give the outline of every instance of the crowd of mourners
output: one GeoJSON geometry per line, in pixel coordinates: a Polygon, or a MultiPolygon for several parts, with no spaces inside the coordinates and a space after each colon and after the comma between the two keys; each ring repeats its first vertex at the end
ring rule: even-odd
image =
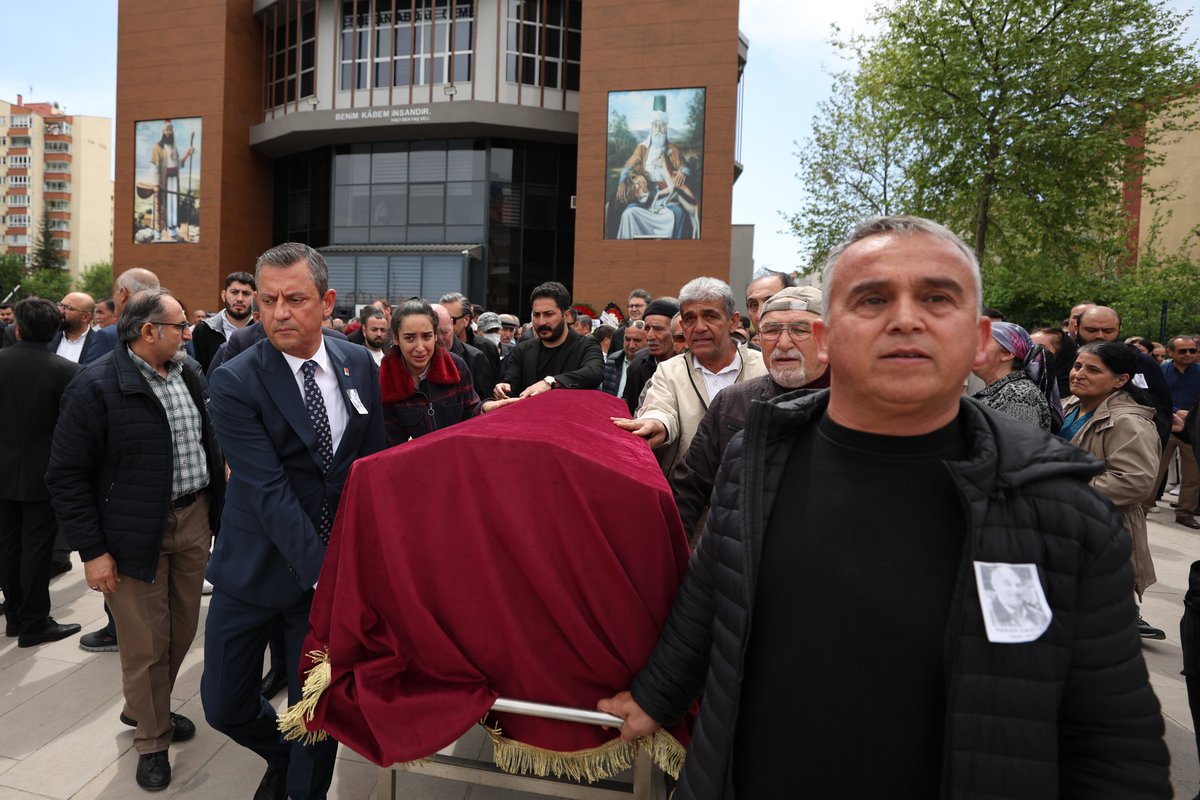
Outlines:
{"type": "Polygon", "coordinates": [[[227,275],[218,311],[189,310],[146,268],[120,273],[111,299],[84,294],[0,304],[0,465],[0,584],[7,635],[28,648],[82,632],[50,617],[49,581],[81,560],[89,587],[102,595],[108,623],[78,640],[83,650],[120,652],[125,705],[121,720],[135,729],[139,785],[152,791],[170,784],[169,745],[192,738],[196,725],[171,709],[170,690],[197,628],[201,594],[210,593],[202,693],[208,723],[264,758],[267,768],[255,797],[324,797],[332,774],[332,750],[279,741],[269,699],[286,687],[297,701],[299,647],[341,488],[352,460],[552,391],[600,390],[624,402],[612,424],[646,441],[662,469],[695,553],[664,637],[631,688],[600,705],[625,719],[626,738],[678,720],[698,696],[704,698],[679,797],[761,797],[809,785],[814,796],[932,796],[1169,796],[1160,716],[1136,642],[1166,637],[1135,606],[1156,579],[1145,522],[1152,512],[1199,530],[1200,472],[1195,455],[1200,337],[1182,332],[1163,343],[1122,335],[1120,310],[1082,301],[1053,327],[1022,326],[982,306],[978,263],[955,235],[931,221],[894,216],[867,221],[830,255],[819,289],[767,268],[754,272],[742,299],[719,277],[695,277],[668,297],[637,289],[593,318],[553,280],[531,291],[527,320],[452,292],[436,298],[378,298],[349,321],[333,316],[335,298],[321,254],[292,242],[264,252],[253,271],[227,275]],[[828,614],[856,627],[860,641],[831,656],[820,629],[828,614]],[[878,747],[878,765],[862,770],[863,754],[878,747]]]}

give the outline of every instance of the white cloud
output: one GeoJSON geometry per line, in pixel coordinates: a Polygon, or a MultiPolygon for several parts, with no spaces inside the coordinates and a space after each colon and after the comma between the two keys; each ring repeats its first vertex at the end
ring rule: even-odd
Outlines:
{"type": "Polygon", "coordinates": [[[801,44],[823,43],[828,39],[831,24],[837,23],[845,33],[866,31],[868,27],[867,14],[877,4],[877,0],[839,0],[835,2],[804,0],[741,0],[739,26],[750,40],[751,53],[756,45],[801,44]]]}

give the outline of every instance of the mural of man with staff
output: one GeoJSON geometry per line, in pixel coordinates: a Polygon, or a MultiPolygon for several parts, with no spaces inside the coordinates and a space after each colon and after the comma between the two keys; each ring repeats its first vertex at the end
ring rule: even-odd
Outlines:
{"type": "Polygon", "coordinates": [[[182,156],[175,144],[174,131],[171,120],[166,120],[164,124],[161,137],[151,150],[150,162],[158,169],[158,192],[155,197],[156,239],[161,239],[165,227],[172,241],[178,238],[178,212],[180,188],[180,169],[194,154],[194,139],[182,156]]]}

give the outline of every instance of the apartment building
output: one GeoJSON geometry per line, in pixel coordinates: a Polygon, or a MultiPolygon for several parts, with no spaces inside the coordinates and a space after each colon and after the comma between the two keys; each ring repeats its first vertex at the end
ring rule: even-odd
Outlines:
{"type": "Polygon", "coordinates": [[[0,253],[29,254],[44,212],[49,215],[53,236],[59,243],[69,271],[74,277],[91,264],[112,260],[112,241],[111,118],[67,114],[57,103],[27,102],[19,94],[14,104],[0,99],[0,253]]]}

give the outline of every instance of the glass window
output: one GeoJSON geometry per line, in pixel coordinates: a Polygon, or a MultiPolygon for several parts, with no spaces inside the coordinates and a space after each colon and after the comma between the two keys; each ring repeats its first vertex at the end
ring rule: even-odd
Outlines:
{"type": "Polygon", "coordinates": [[[460,255],[451,256],[424,256],[423,261],[423,295],[427,297],[440,297],[444,294],[451,292],[461,292],[463,288],[464,257],[460,255]]]}
{"type": "Polygon", "coordinates": [[[335,289],[339,298],[353,298],[355,287],[356,257],[352,255],[340,255],[330,254],[325,257],[328,267],[330,288],[335,289]]]}
{"type": "Polygon", "coordinates": [[[369,229],[365,227],[345,227],[339,228],[335,227],[333,231],[332,240],[334,244],[350,244],[367,243],[369,240],[369,229]]]}
{"type": "Polygon", "coordinates": [[[408,155],[407,148],[403,145],[376,145],[373,161],[372,179],[374,183],[402,183],[408,181],[408,155]]]}
{"type": "Polygon", "coordinates": [[[409,169],[409,180],[416,182],[444,181],[446,177],[446,152],[444,143],[439,142],[415,143],[413,151],[410,156],[409,169]]]}
{"type": "Polygon", "coordinates": [[[407,222],[407,186],[402,184],[385,185],[374,185],[372,192],[370,225],[375,226],[404,226],[407,222]]]}
{"type": "Polygon", "coordinates": [[[446,183],[446,215],[445,222],[449,225],[482,225],[485,220],[485,189],[486,183],[480,182],[446,183]]]}
{"type": "Polygon", "coordinates": [[[579,49],[581,28],[580,5],[568,0],[540,0],[535,2],[510,2],[507,7],[508,20],[506,24],[506,77],[509,82],[558,89],[564,88],[564,78],[569,80],[575,77],[580,57],[579,49]],[[541,12],[542,2],[546,3],[546,12],[543,19],[541,12]]]}
{"type": "Polygon", "coordinates": [[[444,220],[444,204],[445,184],[414,184],[409,186],[409,225],[434,224],[441,224],[444,220]]]}
{"type": "Polygon", "coordinates": [[[496,181],[511,182],[513,178],[513,149],[504,147],[492,147],[489,174],[491,180],[496,181]]]}
{"type": "Polygon", "coordinates": [[[484,180],[486,152],[482,150],[451,149],[448,153],[446,178],[450,181],[475,180],[484,180]]]}
{"type": "Polygon", "coordinates": [[[337,186],[334,191],[334,227],[361,226],[369,224],[370,214],[370,185],[365,185],[337,186]]]}
{"type": "Polygon", "coordinates": [[[371,156],[367,145],[355,145],[350,152],[340,152],[335,155],[335,184],[358,184],[371,182],[371,156]]]}

